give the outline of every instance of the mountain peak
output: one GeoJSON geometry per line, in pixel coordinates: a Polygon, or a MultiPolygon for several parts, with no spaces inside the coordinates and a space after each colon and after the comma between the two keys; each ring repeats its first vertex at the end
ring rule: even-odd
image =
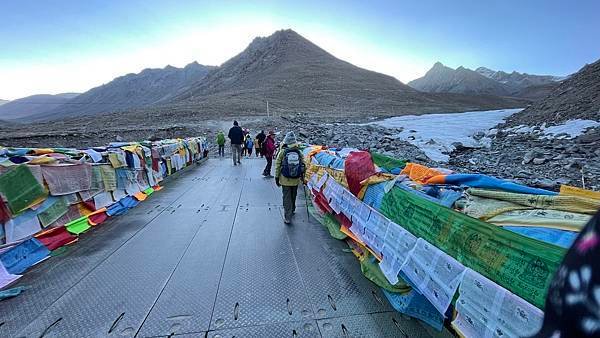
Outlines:
{"type": "Polygon", "coordinates": [[[475,71],[481,73],[487,72],[492,73],[496,72],[495,71],[491,69],[486,67],[481,66],[477,68],[476,67],[475,71]]]}
{"type": "Polygon", "coordinates": [[[295,31],[291,29],[281,29],[283,30],[279,30],[273,33],[271,36],[275,37],[286,38],[302,38],[303,40],[303,37],[295,31]]]}
{"type": "Polygon", "coordinates": [[[265,37],[256,37],[247,48],[247,50],[260,50],[267,49],[271,46],[282,47],[286,46],[295,45],[302,46],[302,48],[319,48],[308,40],[303,37],[292,29],[285,29],[283,30],[279,30],[275,32],[269,36],[265,37]]]}

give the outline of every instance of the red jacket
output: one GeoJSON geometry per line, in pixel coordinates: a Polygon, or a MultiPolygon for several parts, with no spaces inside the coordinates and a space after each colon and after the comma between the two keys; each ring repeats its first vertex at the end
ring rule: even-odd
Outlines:
{"type": "Polygon", "coordinates": [[[271,157],[273,156],[276,149],[275,143],[274,139],[270,136],[266,138],[263,148],[264,148],[265,156],[271,157]]]}

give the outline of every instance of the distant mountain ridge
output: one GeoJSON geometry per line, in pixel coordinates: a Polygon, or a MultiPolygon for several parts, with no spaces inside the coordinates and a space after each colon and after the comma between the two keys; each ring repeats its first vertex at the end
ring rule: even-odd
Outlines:
{"type": "MultiPolygon", "coordinates": [[[[147,69],[137,74],[129,74],[115,79],[108,83],[85,92],[66,104],[45,113],[32,116],[31,120],[39,121],[108,113],[136,114],[140,116],[162,113],[216,116],[226,114],[265,114],[267,100],[271,111],[280,114],[308,113],[327,114],[348,114],[357,113],[364,116],[397,115],[520,107],[525,105],[527,101],[496,97],[484,92],[483,95],[467,95],[460,93],[426,93],[418,91],[390,76],[361,68],[337,58],[292,30],[279,30],[268,37],[257,37],[240,53],[218,67],[203,66],[195,63],[179,68],[168,66],[163,69],[147,69]]],[[[496,83],[474,72],[479,77],[490,83],[496,83]]]]}
{"type": "Polygon", "coordinates": [[[500,105],[516,105],[515,101],[508,103],[497,98],[477,98],[443,94],[435,95],[419,92],[390,76],[361,68],[339,59],[292,30],[276,31],[272,36],[255,38],[245,50],[209,73],[201,82],[173,100],[166,106],[170,109],[185,111],[202,111],[208,113],[216,113],[220,111],[265,112],[265,101],[269,101],[271,109],[282,112],[315,112],[323,114],[359,113],[376,115],[387,114],[424,113],[434,111],[454,111],[467,107],[475,109],[480,108],[483,103],[488,108],[500,105]]]}
{"type": "Polygon", "coordinates": [[[34,116],[39,114],[43,114],[67,103],[79,95],[79,93],[62,93],[57,95],[43,94],[34,95],[6,102],[0,106],[0,120],[17,120],[34,116]]]}
{"type": "Polygon", "coordinates": [[[522,124],[526,125],[557,124],[570,120],[577,119],[583,119],[600,121],[600,59],[592,63],[585,66],[580,70],[563,81],[543,100],[537,102],[509,118],[509,125],[518,125],[522,124]]]}
{"type": "Polygon", "coordinates": [[[497,71],[484,67],[479,67],[474,71],[461,66],[455,69],[445,66],[440,62],[436,62],[432,68],[422,77],[409,82],[408,85],[418,90],[427,92],[442,93],[487,94],[501,96],[512,96],[533,99],[537,99],[544,97],[565,78],[546,75],[534,75],[516,72],[508,73],[501,71],[497,71]]]}
{"type": "Polygon", "coordinates": [[[567,77],[565,77],[546,75],[535,75],[513,71],[511,74],[503,71],[495,71],[485,67],[478,67],[475,71],[486,77],[507,85],[513,92],[517,92],[531,86],[541,86],[562,81],[567,77]]]}
{"type": "Polygon", "coordinates": [[[0,106],[6,103],[10,102],[11,101],[7,100],[0,99],[0,106]]]}
{"type": "Polygon", "coordinates": [[[494,80],[484,76],[477,72],[463,67],[453,69],[444,65],[440,62],[436,62],[432,68],[422,77],[409,82],[408,85],[418,90],[433,93],[449,93],[472,94],[478,95],[485,94],[504,96],[509,94],[508,88],[494,80]]]}
{"type": "Polygon", "coordinates": [[[145,69],[136,74],[132,73],[118,77],[108,83],[92,89],[82,94],[65,104],[43,113],[30,117],[34,119],[46,119],[71,117],[124,110],[158,104],[169,100],[203,78],[214,67],[201,65],[195,61],[182,68],[173,67],[169,65],[161,69],[145,69]]]}

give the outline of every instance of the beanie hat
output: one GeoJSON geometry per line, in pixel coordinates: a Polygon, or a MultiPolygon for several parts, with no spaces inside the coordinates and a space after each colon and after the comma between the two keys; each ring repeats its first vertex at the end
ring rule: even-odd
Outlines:
{"type": "Polygon", "coordinates": [[[297,140],[295,135],[293,131],[291,131],[287,133],[283,141],[283,143],[287,145],[291,145],[297,143],[297,140]]]}

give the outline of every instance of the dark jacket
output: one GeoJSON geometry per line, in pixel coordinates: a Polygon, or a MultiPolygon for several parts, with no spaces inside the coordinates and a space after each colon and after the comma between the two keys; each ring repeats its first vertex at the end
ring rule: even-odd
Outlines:
{"type": "Polygon", "coordinates": [[[238,126],[234,126],[229,130],[228,134],[228,138],[231,140],[231,144],[240,144],[240,145],[244,143],[244,136],[242,128],[238,126]]]}
{"type": "Polygon", "coordinates": [[[265,142],[266,136],[263,132],[259,133],[256,137],[256,138],[258,141],[259,145],[261,145],[265,142]]]}

